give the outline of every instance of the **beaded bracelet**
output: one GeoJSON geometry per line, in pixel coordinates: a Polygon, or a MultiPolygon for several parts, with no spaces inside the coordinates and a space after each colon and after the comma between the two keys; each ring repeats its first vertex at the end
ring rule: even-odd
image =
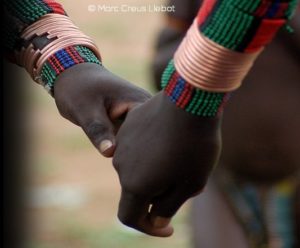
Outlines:
{"type": "Polygon", "coordinates": [[[60,73],[73,66],[80,63],[93,63],[101,65],[100,55],[96,46],[89,37],[85,36],[71,21],[68,17],[61,4],[53,0],[4,0],[5,25],[4,26],[4,37],[5,55],[11,62],[16,63],[26,68],[34,80],[43,85],[49,93],[53,95],[53,87],[56,79],[60,73]]]}
{"type": "Polygon", "coordinates": [[[46,14],[37,21],[28,27],[22,32],[21,36],[27,45],[23,46],[20,51],[16,51],[17,62],[27,70],[34,81],[44,86],[49,93],[53,94],[53,88],[54,82],[57,76],[68,68],[76,64],[87,62],[100,64],[101,58],[95,43],[87,36],[82,33],[72,22],[67,16],[56,14],[46,14]],[[38,38],[44,45],[37,46],[35,42],[38,38]]]}
{"type": "Polygon", "coordinates": [[[94,63],[102,66],[101,62],[93,52],[89,48],[79,45],[77,46],[70,46],[62,49],[58,51],[49,57],[43,65],[39,78],[47,92],[54,96],[54,83],[56,79],[62,72],[71,67],[77,64],[84,63],[94,63]]]}
{"type": "Polygon", "coordinates": [[[230,0],[205,0],[195,20],[194,24],[190,29],[188,34],[176,52],[174,60],[170,62],[165,71],[162,78],[162,85],[164,91],[177,106],[190,113],[201,116],[218,116],[222,111],[230,96],[231,91],[238,88],[251,67],[254,61],[265,45],[271,41],[280,27],[284,25],[291,16],[297,4],[297,0],[286,1],[268,0],[242,1],[230,0]]]}
{"type": "Polygon", "coordinates": [[[168,95],[171,101],[176,104],[176,106],[183,109],[189,113],[199,116],[208,117],[212,117],[220,115],[226,103],[230,97],[230,93],[217,93],[205,91],[195,87],[182,78],[175,68],[173,59],[169,63],[162,76],[162,88],[164,88],[164,92],[168,95]]]}

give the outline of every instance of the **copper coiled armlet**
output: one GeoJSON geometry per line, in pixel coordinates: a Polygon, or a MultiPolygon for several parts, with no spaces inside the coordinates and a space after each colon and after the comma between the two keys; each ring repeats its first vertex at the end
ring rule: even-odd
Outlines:
{"type": "Polygon", "coordinates": [[[263,49],[255,53],[242,53],[230,50],[218,44],[201,34],[198,28],[196,20],[195,20],[177,51],[176,52],[174,58],[175,67],[179,74],[192,85],[203,90],[214,92],[229,92],[238,88],[252,66],[257,57],[263,49]]]}
{"type": "Polygon", "coordinates": [[[98,59],[101,60],[100,54],[96,45],[91,38],[82,33],[76,25],[70,20],[68,16],[57,14],[46,14],[37,21],[31,25],[26,28],[21,34],[21,38],[27,42],[29,42],[33,39],[38,36],[46,35],[47,39],[53,40],[40,50],[41,49],[35,49],[33,44],[31,43],[26,47],[22,47],[20,51],[16,53],[17,62],[26,69],[31,76],[33,80],[39,82],[37,83],[42,83],[39,77],[40,73],[42,69],[43,65],[49,57],[58,51],[69,46],[80,45],[84,46],[92,50],[98,59]]]}

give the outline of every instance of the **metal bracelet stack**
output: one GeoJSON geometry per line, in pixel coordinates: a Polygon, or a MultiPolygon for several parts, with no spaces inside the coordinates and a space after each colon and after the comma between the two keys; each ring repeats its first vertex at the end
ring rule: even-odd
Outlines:
{"type": "Polygon", "coordinates": [[[263,49],[262,47],[258,52],[252,53],[243,53],[234,51],[226,48],[209,39],[200,33],[196,20],[195,20],[177,51],[176,52],[174,58],[175,67],[178,72],[184,79],[197,88],[211,92],[229,92],[235,90],[240,86],[242,81],[249,71],[258,55],[260,54],[263,49]]]}
{"type": "Polygon", "coordinates": [[[37,21],[28,27],[22,32],[21,37],[25,42],[30,44],[26,47],[22,47],[20,51],[16,53],[17,62],[26,69],[31,76],[33,80],[39,83],[43,83],[39,79],[42,67],[49,57],[58,51],[69,46],[80,45],[84,46],[92,50],[99,60],[101,60],[100,54],[96,45],[92,39],[81,32],[77,26],[75,26],[68,16],[57,14],[46,14],[37,21]],[[31,42],[35,37],[46,36],[51,41],[41,49],[36,48],[31,42]]]}

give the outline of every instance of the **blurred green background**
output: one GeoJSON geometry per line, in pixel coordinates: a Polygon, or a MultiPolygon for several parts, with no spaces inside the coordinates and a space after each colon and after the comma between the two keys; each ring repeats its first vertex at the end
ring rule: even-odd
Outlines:
{"type": "MultiPolygon", "coordinates": [[[[57,110],[53,99],[39,86],[31,81],[24,71],[23,73],[28,85],[27,100],[30,106],[30,145],[31,154],[28,169],[29,178],[27,187],[26,206],[28,233],[28,241],[25,247],[32,248],[95,248],[138,248],[163,247],[182,248],[190,247],[190,239],[188,221],[188,206],[183,207],[174,220],[175,233],[172,237],[164,239],[150,237],[139,233],[125,227],[119,223],[116,217],[120,188],[117,175],[111,164],[111,160],[101,157],[89,142],[82,130],[61,117],[57,110]]],[[[149,66],[153,53],[153,46],[157,34],[164,20],[162,13],[120,13],[112,13],[101,11],[89,11],[89,5],[114,5],[127,4],[133,6],[164,4],[166,1],[150,0],[139,1],[135,0],[111,0],[107,1],[97,0],[60,0],[69,15],[82,31],[94,38],[100,49],[104,64],[108,69],[122,77],[154,93],[149,72],[149,66]]]]}

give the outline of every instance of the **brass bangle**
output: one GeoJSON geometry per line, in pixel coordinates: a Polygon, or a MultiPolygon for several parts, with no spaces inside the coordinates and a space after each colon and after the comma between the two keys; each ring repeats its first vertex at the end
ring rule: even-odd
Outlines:
{"type": "Polygon", "coordinates": [[[72,21],[67,16],[58,14],[47,14],[24,30],[21,36],[26,42],[29,42],[36,37],[39,36],[45,35],[46,38],[53,41],[50,42],[41,49],[36,49],[31,42],[26,48],[22,47],[20,51],[16,55],[19,64],[23,66],[29,73],[33,79],[33,80],[38,81],[39,75],[45,62],[46,62],[48,58],[58,51],[62,49],[70,46],[81,45],[86,47],[93,51],[96,57],[101,61],[101,56],[96,45],[93,40],[81,32],[78,27],[74,25],[72,21]]]}
{"type": "Polygon", "coordinates": [[[196,20],[194,22],[175,54],[174,59],[175,68],[182,77],[188,82],[194,86],[210,92],[227,92],[232,91],[239,87],[242,81],[252,66],[255,60],[262,50],[262,48],[259,52],[253,53],[241,53],[225,48],[204,36],[200,33],[196,20]]]}

